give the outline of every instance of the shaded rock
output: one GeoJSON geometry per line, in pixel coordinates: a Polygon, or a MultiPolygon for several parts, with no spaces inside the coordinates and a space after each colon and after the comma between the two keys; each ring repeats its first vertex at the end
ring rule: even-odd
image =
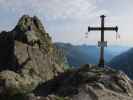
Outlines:
{"type": "Polygon", "coordinates": [[[26,97],[29,97],[25,100],[72,100],[68,97],[61,97],[53,95],[49,95],[48,97],[37,96],[31,95],[26,97]]]}
{"type": "Polygon", "coordinates": [[[8,69],[15,70],[14,68],[15,68],[17,64],[16,63],[15,61],[16,59],[14,52],[14,43],[15,45],[14,36],[13,37],[12,33],[4,31],[0,33],[0,70],[6,69],[4,70],[8,69]]]}

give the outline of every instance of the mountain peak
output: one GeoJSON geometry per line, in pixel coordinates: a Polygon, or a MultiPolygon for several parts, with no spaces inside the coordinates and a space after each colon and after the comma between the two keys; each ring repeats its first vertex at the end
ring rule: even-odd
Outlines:
{"type": "Polygon", "coordinates": [[[37,16],[30,17],[29,15],[23,15],[19,20],[17,24],[13,30],[10,32],[14,34],[15,41],[16,40],[17,40],[27,44],[35,45],[33,44],[37,43],[42,46],[43,45],[48,46],[46,47],[50,47],[52,45],[52,41],[50,36],[49,35],[45,30],[43,25],[40,20],[37,16]]]}
{"type": "Polygon", "coordinates": [[[40,31],[46,33],[45,29],[44,29],[43,25],[40,20],[37,16],[30,17],[29,15],[23,15],[18,22],[14,30],[16,30],[20,29],[18,30],[23,32],[31,30],[37,31],[40,31]],[[17,28],[18,28],[19,29],[17,29],[17,28]]]}

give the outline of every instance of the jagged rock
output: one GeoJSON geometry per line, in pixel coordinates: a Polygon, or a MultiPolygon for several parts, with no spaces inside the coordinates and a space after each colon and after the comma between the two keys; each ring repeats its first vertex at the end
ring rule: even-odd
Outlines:
{"type": "Polygon", "coordinates": [[[117,71],[108,67],[102,68],[98,67],[95,65],[86,65],[84,66],[80,67],[82,68],[74,69],[70,70],[64,73],[63,73],[54,79],[47,82],[37,87],[34,91],[35,95],[38,96],[42,96],[47,97],[47,96],[52,94],[58,96],[72,98],[68,100],[132,100],[133,96],[133,86],[132,82],[123,72],[119,71],[117,71]]]}
{"type": "Polygon", "coordinates": [[[32,45],[32,46],[36,44],[45,52],[43,53],[47,53],[53,50],[53,45],[51,39],[51,38],[48,33],[47,34],[41,22],[36,16],[32,17],[30,17],[26,15],[24,15],[19,21],[15,28],[12,31],[12,32],[15,36],[15,39],[19,41],[24,42],[24,43],[32,45]]]}
{"type": "Polygon", "coordinates": [[[13,95],[19,93],[26,93],[31,91],[39,84],[46,81],[51,79],[56,76],[60,73],[64,72],[64,58],[61,57],[58,51],[59,51],[52,43],[51,37],[49,35],[45,30],[40,20],[36,17],[31,17],[27,15],[23,15],[16,26],[12,31],[8,32],[3,31],[0,35],[0,76],[2,83],[4,79],[4,81],[7,92],[7,93],[11,93],[13,95]]]}
{"type": "Polygon", "coordinates": [[[28,16],[29,15],[25,15],[21,17],[18,23],[15,28],[11,31],[14,35],[16,40],[23,42],[27,44],[31,44],[33,45],[37,43],[42,48],[48,51],[52,48],[53,44],[52,43],[51,38],[48,33],[47,34],[41,22],[36,16],[32,17],[28,16]]]}

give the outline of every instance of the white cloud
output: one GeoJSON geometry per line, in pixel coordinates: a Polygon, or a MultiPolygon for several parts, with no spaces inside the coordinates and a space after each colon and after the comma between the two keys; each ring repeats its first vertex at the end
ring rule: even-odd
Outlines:
{"type": "Polygon", "coordinates": [[[86,16],[91,15],[89,14],[93,12],[92,11],[96,8],[95,3],[90,0],[0,0],[0,6],[4,9],[10,10],[18,13],[22,13],[39,14],[44,16],[48,16],[49,18],[50,19],[61,18],[65,19],[63,18],[71,18],[75,19],[76,18],[80,19],[85,17],[86,16]]]}

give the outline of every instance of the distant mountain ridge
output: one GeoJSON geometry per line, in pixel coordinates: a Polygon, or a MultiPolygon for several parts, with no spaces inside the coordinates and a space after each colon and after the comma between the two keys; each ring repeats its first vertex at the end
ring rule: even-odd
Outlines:
{"type": "Polygon", "coordinates": [[[129,77],[133,79],[133,48],[132,48],[127,51],[119,55],[112,59],[109,63],[110,66],[114,68],[115,65],[115,69],[118,69],[124,71],[129,77]]]}
{"type": "MultiPolygon", "coordinates": [[[[88,63],[93,64],[97,64],[99,59],[99,48],[97,46],[91,45],[73,45],[69,43],[55,43],[56,47],[58,48],[62,48],[65,52],[65,54],[68,60],[68,62],[71,66],[75,66],[75,67],[88,63]]],[[[110,46],[106,48],[105,49],[105,60],[107,64],[113,57],[114,57],[128,50],[129,48],[130,47],[118,46],[110,46]]]]}

